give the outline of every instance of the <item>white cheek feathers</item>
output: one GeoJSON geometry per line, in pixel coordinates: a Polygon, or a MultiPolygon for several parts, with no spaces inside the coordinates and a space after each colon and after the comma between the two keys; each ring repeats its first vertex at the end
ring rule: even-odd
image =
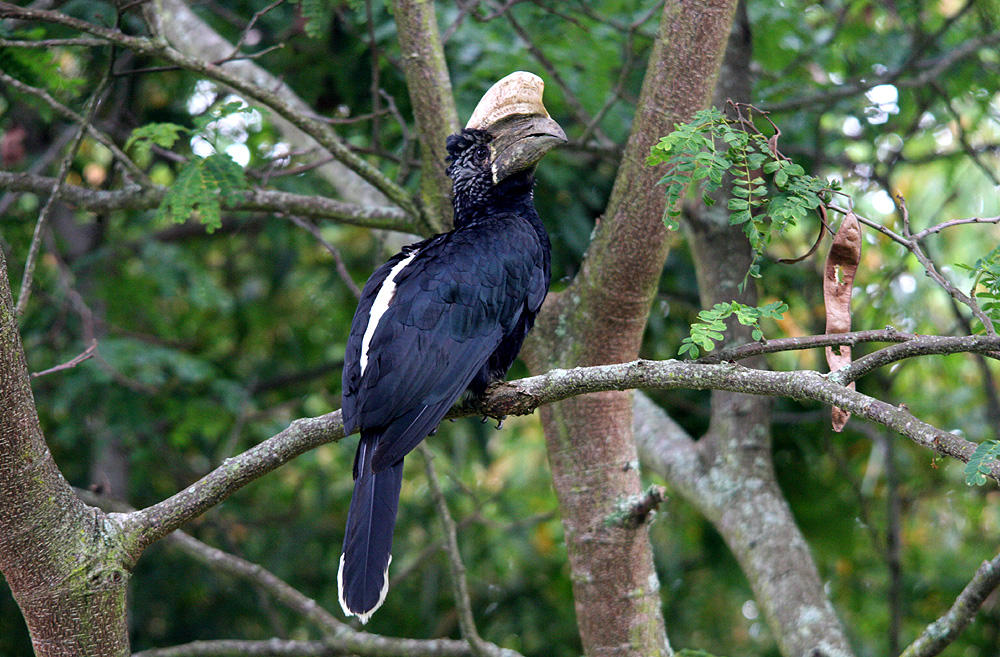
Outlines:
{"type": "Polygon", "coordinates": [[[359,360],[361,373],[363,375],[368,363],[368,354],[371,341],[382,317],[389,307],[396,290],[395,278],[399,272],[409,264],[417,255],[416,250],[403,259],[392,268],[380,287],[369,313],[369,319],[362,339],[360,360],[359,360]]]}

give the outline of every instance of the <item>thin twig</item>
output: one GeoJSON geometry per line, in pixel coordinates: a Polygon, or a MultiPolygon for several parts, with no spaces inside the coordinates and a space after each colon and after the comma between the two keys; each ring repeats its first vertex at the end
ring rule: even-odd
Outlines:
{"type": "Polygon", "coordinates": [[[82,127],[94,139],[109,149],[134,177],[144,185],[150,184],[148,176],[116,145],[112,139],[100,131],[89,121],[51,96],[46,90],[31,86],[15,78],[0,70],[0,81],[22,92],[36,97],[65,118],[82,127]]]}
{"type": "Polygon", "coordinates": [[[30,378],[36,378],[60,371],[70,369],[75,367],[89,358],[93,357],[98,344],[96,340],[92,340],[87,349],[69,361],[60,365],[55,366],[40,372],[35,372],[30,374],[30,378]]]}
{"type": "Polygon", "coordinates": [[[891,327],[879,330],[868,330],[836,334],[826,334],[769,340],[762,342],[749,343],[709,354],[693,361],[699,363],[737,362],[758,355],[788,351],[840,345],[854,345],[871,342],[903,342],[919,337],[914,334],[898,331],[891,327]]]}
{"type": "Polygon", "coordinates": [[[534,42],[531,37],[511,13],[506,13],[506,17],[517,35],[524,41],[529,51],[545,70],[549,78],[563,92],[564,100],[573,111],[579,122],[587,126],[593,125],[592,132],[600,144],[607,149],[615,146],[614,142],[598,127],[571,87],[566,83],[558,69],[534,42]]]}
{"type": "Polygon", "coordinates": [[[361,290],[354,281],[349,272],[338,249],[324,238],[318,226],[311,222],[301,217],[294,215],[284,215],[291,221],[308,232],[330,253],[334,260],[336,270],[342,281],[356,299],[360,299],[361,295],[361,290]]]}
{"type": "MultiPolygon", "coordinates": [[[[220,64],[237,59],[240,50],[259,19],[281,4],[285,0],[275,0],[275,1],[258,11],[254,13],[249,22],[241,32],[236,43],[234,44],[232,52],[226,57],[215,63],[220,64]]],[[[244,55],[239,58],[245,58],[249,56],[244,55]]]]}
{"type": "Polygon", "coordinates": [[[928,275],[956,300],[966,305],[983,325],[988,334],[997,335],[991,319],[982,309],[976,300],[961,291],[939,272],[933,260],[927,256],[920,244],[912,238],[910,227],[908,208],[902,195],[897,195],[897,200],[902,214],[903,224],[903,235],[907,240],[907,247],[924,268],[928,275]]]}
{"type": "MultiPolygon", "coordinates": [[[[66,154],[62,159],[56,181],[46,201],[39,214],[26,259],[21,285],[15,311],[15,316],[21,316],[25,311],[31,292],[37,258],[40,251],[42,239],[47,226],[48,218],[56,202],[59,198],[71,165],[81,142],[86,131],[86,126],[90,124],[99,101],[99,97],[103,94],[104,88],[103,80],[89,99],[76,134],[70,144],[66,154]]],[[[0,76],[6,75],[0,72],[0,76]]]]}
{"type": "Polygon", "coordinates": [[[431,494],[435,501],[445,534],[445,544],[454,590],[460,629],[463,636],[469,643],[474,653],[481,657],[491,654],[488,644],[481,638],[475,624],[465,571],[458,544],[456,526],[449,510],[433,465],[433,456],[425,443],[420,443],[420,451],[424,460],[431,494]]]}

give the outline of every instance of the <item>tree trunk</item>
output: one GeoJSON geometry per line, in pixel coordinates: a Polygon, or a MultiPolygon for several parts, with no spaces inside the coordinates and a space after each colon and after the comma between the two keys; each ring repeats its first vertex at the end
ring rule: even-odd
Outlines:
{"type": "MultiPolygon", "coordinates": [[[[684,2],[667,2],[645,77],[632,130],[605,215],[600,221],[580,272],[572,285],[545,305],[527,357],[534,372],[560,367],[622,362],[636,357],[668,248],[668,237],[662,221],[664,194],[655,185],[663,173],[644,164],[651,147],[662,136],[709,104],[736,1],[684,2]]],[[[662,655],[671,653],[662,618],[660,594],[646,525],[626,526],[607,522],[629,498],[641,493],[632,428],[631,394],[626,391],[585,395],[542,408],[541,415],[546,434],[554,483],[560,504],[570,562],[577,615],[586,655],[662,655]]]]}
{"type": "MultiPolygon", "coordinates": [[[[770,398],[723,391],[712,391],[710,430],[696,443],[670,432],[675,449],[652,445],[644,451],[643,464],[662,475],[715,526],[736,556],[754,591],[756,599],[785,657],[808,655],[851,655],[851,649],[827,596],[808,547],[774,476],[770,439],[770,398]],[[694,452],[694,459],[682,456],[683,451],[694,452]]],[[[714,194],[716,203],[708,207],[702,204],[686,215],[685,225],[697,276],[703,308],[734,299],[748,305],[757,305],[757,294],[752,278],[741,293],[738,288],[752,261],[751,247],[738,226],[729,226],[727,201],[731,196],[731,179],[714,194]]],[[[744,2],[740,5],[733,27],[713,103],[721,109],[727,100],[750,102],[751,37],[744,2]]],[[[750,328],[732,321],[726,339],[734,343],[751,342],[750,328]]],[[[765,366],[762,357],[742,363],[753,368],[765,366]]]]}
{"type": "Polygon", "coordinates": [[[115,543],[113,519],[80,501],[59,471],[47,447],[40,428],[14,312],[5,257],[0,250],[0,567],[26,620],[37,657],[120,657],[130,654],[126,624],[126,585],[128,578],[123,549],[115,543]]]}

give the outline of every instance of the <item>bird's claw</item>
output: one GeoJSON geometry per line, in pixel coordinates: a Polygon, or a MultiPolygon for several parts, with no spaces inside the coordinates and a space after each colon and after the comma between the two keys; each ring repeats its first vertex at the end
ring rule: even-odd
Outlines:
{"type": "MultiPolygon", "coordinates": [[[[496,429],[498,430],[502,428],[506,415],[501,417],[494,418],[497,422],[496,429]]],[[[481,423],[487,423],[491,418],[485,415],[482,418],[481,423]]]]}

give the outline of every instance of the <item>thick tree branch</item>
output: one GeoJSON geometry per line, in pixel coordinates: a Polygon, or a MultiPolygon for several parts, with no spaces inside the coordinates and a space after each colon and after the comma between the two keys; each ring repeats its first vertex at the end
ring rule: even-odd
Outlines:
{"type": "Polygon", "coordinates": [[[447,153],[445,148],[446,138],[460,129],[442,43],[439,35],[434,3],[428,0],[394,0],[393,8],[400,48],[403,54],[402,63],[419,136],[421,157],[421,186],[424,208],[431,228],[439,231],[452,224],[451,182],[446,173],[445,160],[447,153]]]}
{"type": "MultiPolygon", "coordinates": [[[[447,417],[452,418],[486,414],[496,417],[530,414],[540,406],[584,394],[635,389],[711,389],[812,400],[840,407],[892,429],[931,451],[967,462],[975,450],[976,444],[916,419],[907,409],[890,405],[836,383],[829,376],[806,370],[775,372],[752,369],[731,364],[703,365],[686,362],[637,360],[629,363],[553,370],[544,374],[498,385],[490,389],[481,404],[454,408],[447,417]]],[[[223,500],[238,489],[308,450],[344,437],[340,410],[322,416],[295,420],[288,428],[238,456],[228,459],[219,467],[181,492],[155,505],[124,516],[123,529],[136,556],[141,549],[166,535],[223,500]]],[[[1000,482],[1000,461],[990,466],[991,476],[1000,482]]]]}
{"type": "Polygon", "coordinates": [[[382,636],[357,634],[365,637],[364,641],[354,638],[331,638],[318,641],[301,641],[274,639],[262,641],[231,640],[201,641],[165,648],[152,649],[134,653],[131,657],[330,657],[334,655],[357,655],[361,657],[382,657],[389,655],[400,657],[468,657],[472,654],[465,642],[445,639],[425,640],[389,639],[382,636]]]}

